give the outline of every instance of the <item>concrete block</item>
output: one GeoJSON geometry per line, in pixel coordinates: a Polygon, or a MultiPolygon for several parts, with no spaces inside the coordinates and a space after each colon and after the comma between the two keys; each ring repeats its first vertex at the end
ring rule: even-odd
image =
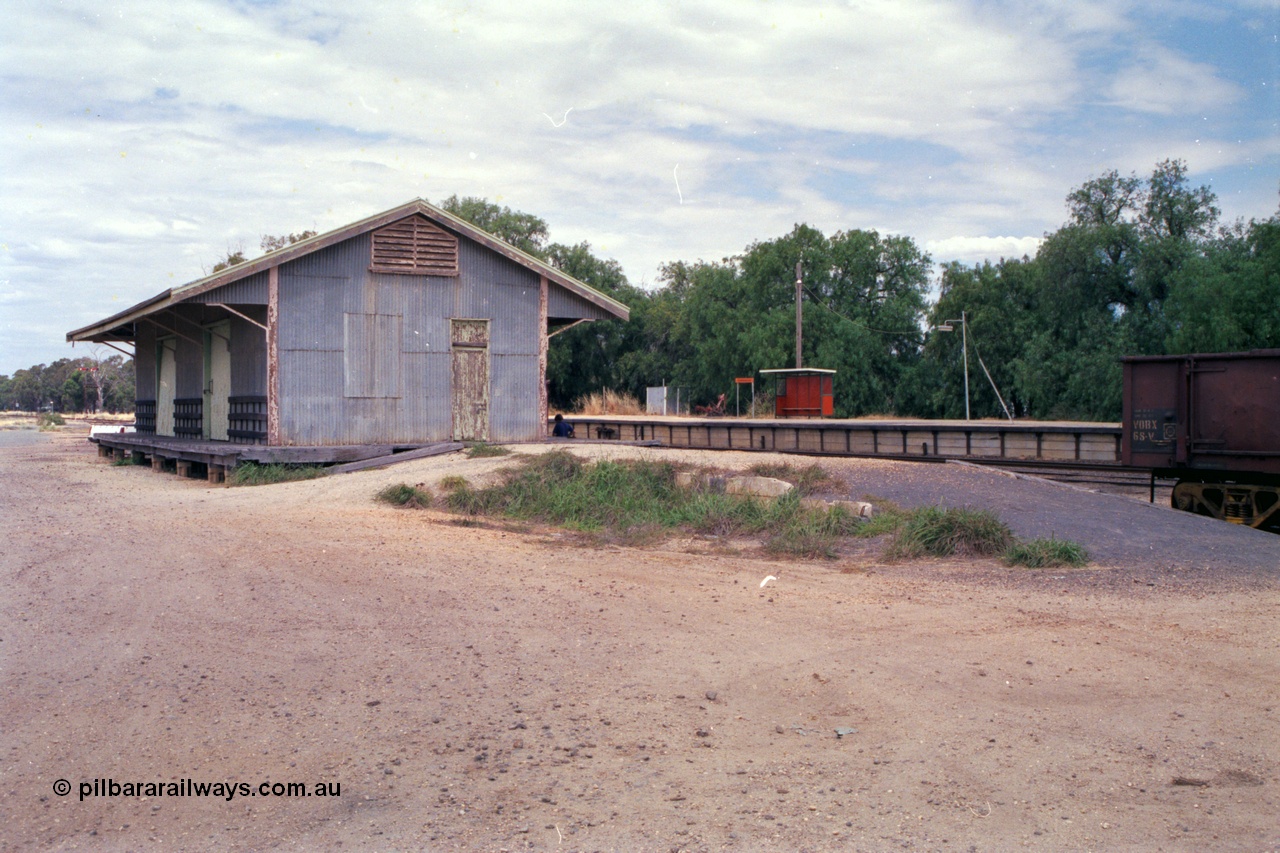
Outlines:
{"type": "Polygon", "coordinates": [[[762,497],[779,497],[788,493],[794,488],[790,483],[774,478],[756,476],[730,477],[725,484],[725,492],[731,494],[744,494],[762,497]]]}

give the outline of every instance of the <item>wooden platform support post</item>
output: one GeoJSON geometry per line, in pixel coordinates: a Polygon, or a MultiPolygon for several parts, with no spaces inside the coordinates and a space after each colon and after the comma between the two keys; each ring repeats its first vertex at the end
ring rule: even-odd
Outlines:
{"type": "Polygon", "coordinates": [[[226,479],[226,468],[220,465],[210,464],[207,467],[207,481],[212,484],[225,483],[226,479]]]}
{"type": "Polygon", "coordinates": [[[153,471],[162,471],[164,461],[162,457],[153,453],[151,457],[151,467],[153,471]]]}
{"type": "Polygon", "coordinates": [[[181,459],[175,459],[175,471],[177,476],[186,478],[190,477],[193,463],[189,461],[181,459]]]}

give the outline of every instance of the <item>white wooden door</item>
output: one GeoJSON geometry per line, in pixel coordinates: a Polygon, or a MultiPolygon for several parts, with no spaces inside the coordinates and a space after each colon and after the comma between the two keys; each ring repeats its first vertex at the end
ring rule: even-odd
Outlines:
{"type": "Polygon", "coordinates": [[[175,418],[174,405],[176,385],[176,339],[168,338],[159,340],[157,397],[156,402],[156,434],[160,436],[174,436],[175,418]]]}
{"type": "Polygon", "coordinates": [[[229,417],[229,401],[231,386],[230,322],[223,322],[210,327],[208,339],[209,355],[209,373],[206,384],[204,405],[207,412],[207,439],[224,441],[228,439],[229,417]]]}

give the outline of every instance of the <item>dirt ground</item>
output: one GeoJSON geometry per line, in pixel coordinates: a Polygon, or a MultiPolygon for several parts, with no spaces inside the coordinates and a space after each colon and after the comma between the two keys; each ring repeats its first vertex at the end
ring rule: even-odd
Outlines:
{"type": "MultiPolygon", "coordinates": [[[[0,437],[0,848],[16,850],[825,850],[949,849],[1275,850],[1280,842],[1280,538],[1107,497],[955,467],[823,459],[857,497],[873,493],[903,501],[991,499],[1020,534],[1077,537],[1099,558],[1090,569],[1028,572],[988,562],[885,564],[869,552],[818,562],[775,561],[708,539],[648,548],[584,547],[551,530],[463,527],[445,513],[391,509],[370,499],[389,482],[432,483],[453,472],[476,478],[507,461],[442,457],[322,480],[254,488],[225,488],[98,460],[82,432],[0,437]],[[258,793],[261,783],[340,784],[340,796],[276,797],[258,793]],[[142,796],[92,796],[93,780],[174,785],[142,796]],[[177,795],[184,782],[247,784],[234,797],[177,795]]],[[[745,468],[763,455],[678,453],[711,465],[745,468]]]]}

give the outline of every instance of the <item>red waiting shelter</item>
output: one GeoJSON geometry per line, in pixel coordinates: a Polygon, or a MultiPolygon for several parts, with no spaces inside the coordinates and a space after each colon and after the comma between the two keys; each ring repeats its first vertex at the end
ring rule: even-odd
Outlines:
{"type": "Polygon", "coordinates": [[[760,370],[760,374],[776,376],[777,380],[775,400],[775,417],[831,417],[834,412],[833,379],[836,371],[816,368],[760,370]]]}

